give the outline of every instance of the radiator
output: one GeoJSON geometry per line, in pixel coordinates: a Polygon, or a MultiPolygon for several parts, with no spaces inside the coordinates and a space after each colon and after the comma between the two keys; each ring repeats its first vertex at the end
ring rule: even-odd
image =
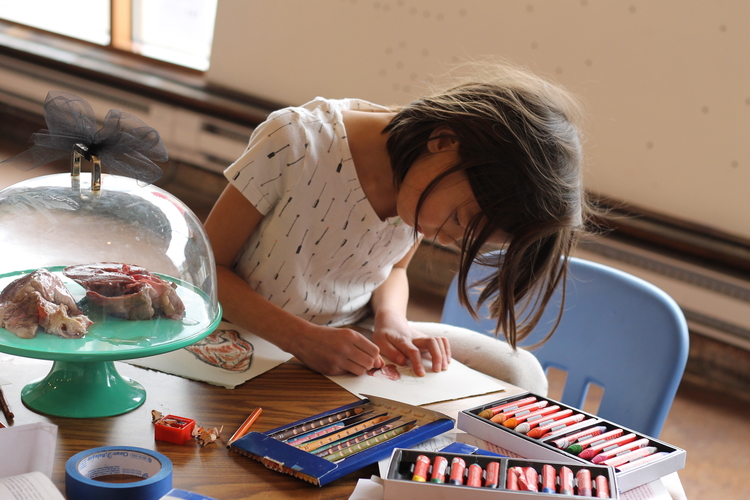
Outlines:
{"type": "Polygon", "coordinates": [[[719,272],[659,253],[647,250],[635,245],[621,243],[609,238],[599,238],[579,244],[576,256],[622,270],[651,283],[662,289],[676,301],[685,315],[690,331],[750,352],[750,282],[724,273],[719,272]]]}

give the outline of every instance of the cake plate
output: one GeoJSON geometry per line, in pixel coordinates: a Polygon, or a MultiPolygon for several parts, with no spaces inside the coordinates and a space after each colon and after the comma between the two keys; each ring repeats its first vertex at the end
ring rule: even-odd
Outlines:
{"type": "MultiPolygon", "coordinates": [[[[179,321],[160,317],[139,321],[131,321],[102,315],[94,306],[88,307],[83,287],[62,275],[62,265],[46,268],[61,278],[75,299],[94,323],[83,338],[68,339],[49,334],[39,329],[34,339],[23,339],[0,327],[0,351],[17,356],[54,361],[53,366],[46,376],[25,386],[21,393],[24,404],[34,411],[48,415],[76,418],[104,417],[122,414],[143,405],[147,393],[139,383],[118,373],[114,361],[151,356],[175,350],[193,344],[213,332],[221,321],[221,306],[207,307],[211,300],[202,290],[190,284],[165,275],[159,276],[177,285],[177,293],[185,305],[185,317],[179,321]]],[[[22,271],[0,274],[0,290],[4,289],[10,282],[34,270],[22,271]]]]}

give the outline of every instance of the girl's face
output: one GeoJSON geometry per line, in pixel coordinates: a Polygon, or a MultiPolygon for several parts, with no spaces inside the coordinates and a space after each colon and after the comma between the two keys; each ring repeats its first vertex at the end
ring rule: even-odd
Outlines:
{"type": "MultiPolygon", "coordinates": [[[[414,228],[426,238],[445,246],[455,243],[463,238],[469,221],[481,211],[471,188],[466,174],[462,171],[452,173],[440,181],[430,192],[420,209],[417,227],[416,207],[422,192],[438,175],[459,162],[458,142],[450,136],[432,139],[428,144],[428,152],[417,160],[408,171],[397,195],[397,213],[405,223],[414,228]]],[[[492,237],[490,243],[504,244],[508,242],[508,235],[499,234],[492,237]]],[[[440,134],[450,133],[449,129],[439,128],[432,134],[433,138],[440,134]]]]}

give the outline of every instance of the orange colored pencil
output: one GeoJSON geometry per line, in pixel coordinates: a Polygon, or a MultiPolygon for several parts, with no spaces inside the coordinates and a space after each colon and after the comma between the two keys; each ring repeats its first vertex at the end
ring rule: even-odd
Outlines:
{"type": "Polygon", "coordinates": [[[251,413],[243,423],[232,436],[227,443],[227,448],[229,448],[232,443],[246,434],[250,428],[260,415],[262,412],[262,408],[258,407],[251,413]]]}

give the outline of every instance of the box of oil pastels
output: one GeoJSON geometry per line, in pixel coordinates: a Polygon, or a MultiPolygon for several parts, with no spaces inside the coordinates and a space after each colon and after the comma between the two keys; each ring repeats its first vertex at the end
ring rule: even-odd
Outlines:
{"type": "Polygon", "coordinates": [[[529,393],[525,393],[503,399],[481,406],[461,411],[458,415],[457,426],[461,430],[530,460],[546,460],[557,461],[573,465],[601,465],[615,467],[619,491],[627,491],[681,469],[685,466],[686,454],[684,450],[556,401],[529,393]]]}
{"type": "Polygon", "coordinates": [[[251,432],[231,443],[230,449],[261,462],[269,468],[321,486],[356,470],[389,457],[395,447],[411,447],[454,428],[455,421],[441,413],[374,396],[368,395],[366,399],[312,416],[266,432],[251,432]]]}
{"type": "Polygon", "coordinates": [[[547,499],[552,500],[567,496],[585,496],[609,499],[619,499],[616,479],[613,467],[590,464],[579,464],[573,465],[559,462],[530,460],[486,455],[434,452],[396,448],[393,453],[384,482],[384,500],[421,499],[461,500],[468,498],[476,500],[547,499]]]}

